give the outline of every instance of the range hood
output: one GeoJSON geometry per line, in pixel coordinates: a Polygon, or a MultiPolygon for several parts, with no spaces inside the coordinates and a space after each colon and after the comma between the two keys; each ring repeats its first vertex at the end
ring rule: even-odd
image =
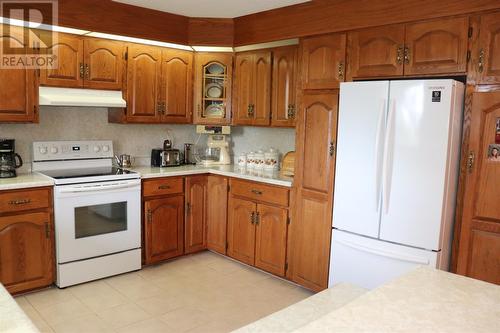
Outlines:
{"type": "Polygon", "coordinates": [[[126,101],[123,99],[121,91],[100,90],[92,89],[60,88],[52,87],[39,87],[39,106],[62,106],[85,107],[97,107],[118,108],[122,108],[126,107],[126,101]]]}

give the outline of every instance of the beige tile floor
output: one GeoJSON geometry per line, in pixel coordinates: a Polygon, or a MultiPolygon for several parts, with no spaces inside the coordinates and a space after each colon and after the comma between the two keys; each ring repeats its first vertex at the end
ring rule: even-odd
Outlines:
{"type": "Polygon", "coordinates": [[[143,269],[143,270],[63,289],[53,288],[24,295],[15,299],[42,332],[189,332],[227,332],[245,325],[297,302],[313,294],[295,285],[219,255],[207,251],[143,269]]]}

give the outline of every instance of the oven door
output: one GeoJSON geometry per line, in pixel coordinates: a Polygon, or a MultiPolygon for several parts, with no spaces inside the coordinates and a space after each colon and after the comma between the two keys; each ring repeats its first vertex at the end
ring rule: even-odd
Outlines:
{"type": "Polygon", "coordinates": [[[57,260],[59,264],[106,255],[139,248],[141,244],[141,188],[139,179],[132,180],[122,180],[80,184],[55,186],[54,195],[56,247],[57,251],[57,260]]]}

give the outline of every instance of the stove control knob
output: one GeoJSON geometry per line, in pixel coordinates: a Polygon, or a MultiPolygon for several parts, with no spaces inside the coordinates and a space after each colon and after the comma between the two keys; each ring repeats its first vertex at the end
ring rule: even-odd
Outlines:
{"type": "Polygon", "coordinates": [[[109,146],[108,145],[104,145],[102,148],[103,152],[108,152],[109,150],[109,146]]]}
{"type": "Polygon", "coordinates": [[[56,154],[58,152],[58,148],[56,147],[51,147],[50,151],[52,154],[56,154]]]}
{"type": "Polygon", "coordinates": [[[46,147],[40,147],[39,150],[40,153],[43,154],[47,154],[48,151],[46,147]]]}
{"type": "Polygon", "coordinates": [[[101,150],[99,146],[94,146],[93,151],[97,153],[98,152],[101,150]]]}

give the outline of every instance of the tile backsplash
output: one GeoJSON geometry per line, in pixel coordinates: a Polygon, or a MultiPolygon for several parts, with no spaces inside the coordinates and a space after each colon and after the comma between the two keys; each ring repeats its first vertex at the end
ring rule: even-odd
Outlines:
{"type": "MultiPolygon", "coordinates": [[[[115,154],[127,153],[135,157],[138,163],[149,163],[151,149],[162,146],[163,140],[170,137],[173,141],[175,148],[181,149],[186,142],[195,143],[199,136],[195,131],[195,125],[152,125],[130,124],[126,125],[108,123],[108,111],[103,108],[41,107],[40,114],[40,122],[36,124],[0,124],[0,138],[12,138],[16,140],[16,152],[20,154],[26,164],[20,171],[28,171],[31,160],[31,147],[33,141],[82,140],[113,140],[115,154]]],[[[276,148],[282,153],[293,150],[295,146],[295,129],[284,128],[232,127],[231,142],[231,152],[235,157],[241,152],[260,149],[276,148]]],[[[203,135],[199,137],[198,145],[204,147],[207,137],[203,135]]]]}

